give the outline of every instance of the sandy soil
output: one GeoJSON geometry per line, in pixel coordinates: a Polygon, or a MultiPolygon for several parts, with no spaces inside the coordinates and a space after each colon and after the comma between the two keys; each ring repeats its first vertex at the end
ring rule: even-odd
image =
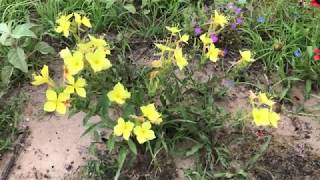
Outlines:
{"type": "MultiPolygon", "coordinates": [[[[22,152],[18,157],[9,177],[9,180],[16,180],[55,179],[76,179],[80,167],[83,166],[88,156],[87,149],[90,145],[91,139],[89,135],[81,137],[81,134],[86,130],[82,123],[84,113],[79,113],[68,119],[67,115],[65,116],[57,116],[54,114],[47,114],[43,112],[42,107],[45,100],[45,96],[46,86],[36,87],[26,85],[23,90],[30,98],[30,99],[25,109],[22,126],[29,126],[30,134],[25,141],[22,152]]],[[[54,68],[55,80],[60,78],[61,70],[59,69],[61,62],[57,61],[50,66],[50,69],[54,68]]]]}

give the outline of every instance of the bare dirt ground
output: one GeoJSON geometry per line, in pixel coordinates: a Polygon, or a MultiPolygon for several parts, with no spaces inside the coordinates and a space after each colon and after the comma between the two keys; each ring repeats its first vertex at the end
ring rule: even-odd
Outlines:
{"type": "MultiPolygon", "coordinates": [[[[81,137],[81,134],[85,131],[85,127],[81,124],[85,113],[79,113],[68,119],[67,115],[65,116],[57,116],[54,114],[45,114],[42,109],[45,98],[46,87],[34,87],[28,84],[23,88],[23,92],[27,94],[30,98],[30,99],[25,108],[21,127],[28,127],[30,132],[27,136],[22,146],[21,154],[16,154],[15,162],[8,179],[11,180],[26,180],[49,179],[57,180],[64,179],[78,179],[77,177],[79,173],[80,167],[82,167],[88,157],[87,149],[90,145],[91,139],[89,135],[81,137]]],[[[54,69],[55,79],[60,79],[61,70],[58,68],[61,62],[58,61],[49,68],[54,69]]]]}

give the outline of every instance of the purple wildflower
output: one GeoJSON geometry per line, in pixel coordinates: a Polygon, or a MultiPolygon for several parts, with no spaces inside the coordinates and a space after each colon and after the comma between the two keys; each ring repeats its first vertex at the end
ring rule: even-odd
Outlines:
{"type": "Polygon", "coordinates": [[[229,53],[228,52],[227,48],[224,48],[223,52],[223,56],[225,56],[229,53]]]}
{"type": "Polygon", "coordinates": [[[237,26],[237,24],[236,23],[232,23],[231,25],[231,29],[235,30],[237,26]]]}
{"type": "Polygon", "coordinates": [[[236,19],[236,24],[238,25],[242,24],[243,20],[239,17],[236,19]]]}
{"type": "Polygon", "coordinates": [[[235,14],[237,15],[241,14],[241,11],[242,9],[238,7],[237,6],[234,10],[235,14]]]}
{"type": "Polygon", "coordinates": [[[211,32],[210,37],[213,43],[217,43],[219,39],[216,34],[212,33],[211,32]]]}
{"type": "Polygon", "coordinates": [[[228,9],[234,9],[234,3],[230,2],[232,3],[228,3],[227,6],[228,9]]]}
{"type": "Polygon", "coordinates": [[[194,29],[194,32],[196,36],[197,36],[201,34],[202,34],[202,30],[200,26],[196,26],[194,29]]]}

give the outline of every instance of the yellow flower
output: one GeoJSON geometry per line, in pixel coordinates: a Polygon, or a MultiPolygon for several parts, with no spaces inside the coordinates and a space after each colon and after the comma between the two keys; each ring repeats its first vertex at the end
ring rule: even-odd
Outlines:
{"type": "Polygon", "coordinates": [[[280,115],[267,108],[253,108],[252,113],[253,119],[256,125],[259,126],[265,126],[272,125],[273,127],[277,127],[278,122],[280,119],[280,115]]]}
{"type": "Polygon", "coordinates": [[[78,26],[81,26],[82,24],[87,27],[90,28],[92,27],[89,19],[85,16],[81,17],[78,13],[74,13],[75,21],[78,26]]]}
{"type": "Polygon", "coordinates": [[[136,126],[134,129],[134,134],[136,135],[137,141],[140,143],[138,144],[142,144],[148,141],[155,139],[156,137],[153,130],[151,130],[151,123],[149,122],[145,122],[140,126],[136,126]]]}
{"type": "Polygon", "coordinates": [[[252,60],[252,55],[251,51],[247,50],[248,51],[240,51],[240,53],[241,57],[240,62],[251,62],[255,60],[253,58],[252,60]]]}
{"type": "Polygon", "coordinates": [[[162,67],[162,63],[163,64],[161,60],[155,60],[151,62],[151,66],[155,68],[159,68],[162,67]]]}
{"type": "Polygon", "coordinates": [[[75,92],[81,97],[86,97],[86,91],[84,87],[86,86],[86,80],[82,78],[78,78],[77,82],[76,80],[75,82],[74,76],[73,78],[72,76],[67,79],[68,81],[68,86],[67,84],[65,91],[63,91],[69,94],[71,94],[75,92]]]}
{"type": "Polygon", "coordinates": [[[176,61],[176,63],[180,70],[182,70],[187,64],[188,66],[188,63],[185,57],[183,57],[182,49],[179,47],[177,47],[174,52],[174,56],[176,61]]]}
{"type": "Polygon", "coordinates": [[[56,22],[58,25],[55,29],[55,31],[59,33],[63,33],[64,36],[67,37],[69,36],[69,31],[71,23],[69,19],[72,17],[72,14],[68,14],[70,15],[63,15],[59,17],[60,18],[56,20],[56,22]]]}
{"type": "Polygon", "coordinates": [[[273,127],[277,128],[278,124],[279,119],[280,121],[280,115],[279,114],[272,111],[270,111],[269,114],[269,119],[270,123],[273,127]]]}
{"type": "Polygon", "coordinates": [[[79,51],[74,52],[74,54],[73,55],[69,54],[68,50],[65,51],[67,52],[61,53],[60,51],[60,56],[63,57],[64,57],[64,63],[70,74],[70,75],[74,75],[78,74],[82,69],[83,71],[84,65],[83,58],[83,54],[79,51]]]}
{"type": "Polygon", "coordinates": [[[92,52],[97,49],[103,49],[106,55],[107,55],[111,54],[109,45],[104,39],[96,38],[93,36],[89,35],[90,42],[83,43],[85,42],[79,43],[77,45],[78,50],[82,52],[84,54],[89,53],[87,52],[92,52]]]}
{"type": "Polygon", "coordinates": [[[104,70],[109,69],[112,65],[108,59],[106,58],[106,54],[103,49],[98,49],[94,52],[91,52],[86,54],[86,58],[94,72],[98,72],[104,70]]]}
{"type": "Polygon", "coordinates": [[[200,37],[200,40],[203,42],[204,46],[211,44],[212,44],[212,41],[210,37],[206,34],[202,34],[200,37]]]}
{"type": "Polygon", "coordinates": [[[72,58],[72,54],[68,47],[64,48],[66,49],[61,50],[59,54],[60,56],[63,60],[70,58],[72,58]]]}
{"type": "Polygon", "coordinates": [[[49,112],[53,112],[55,111],[60,114],[65,114],[66,112],[66,103],[68,99],[69,101],[69,95],[65,93],[59,93],[59,95],[57,95],[57,94],[54,90],[48,89],[46,92],[47,101],[44,105],[44,111],[49,112]]]}
{"type": "Polygon", "coordinates": [[[223,15],[221,15],[217,12],[219,11],[215,11],[215,17],[214,15],[213,23],[222,27],[223,28],[228,22],[227,18],[223,15]]]}
{"type": "Polygon", "coordinates": [[[49,73],[48,66],[46,65],[44,65],[42,69],[41,68],[41,72],[40,75],[36,75],[34,72],[33,76],[33,80],[34,79],[32,83],[30,84],[37,86],[47,83],[50,86],[54,86],[54,84],[53,80],[49,77],[49,73]]]}
{"type": "Polygon", "coordinates": [[[154,104],[150,104],[145,106],[140,107],[141,110],[144,116],[148,118],[151,122],[151,123],[159,125],[162,121],[161,114],[158,112],[157,111],[154,104]]]}
{"type": "Polygon", "coordinates": [[[207,57],[213,62],[217,62],[219,58],[220,49],[216,48],[214,44],[211,44],[209,48],[208,47],[207,57]]]}
{"type": "Polygon", "coordinates": [[[135,124],[129,121],[127,122],[126,123],[124,119],[120,117],[117,121],[117,125],[115,126],[114,127],[114,134],[117,136],[124,136],[122,137],[126,140],[129,140],[129,138],[133,129],[134,125],[135,124]]]}
{"type": "Polygon", "coordinates": [[[172,35],[174,35],[182,30],[183,29],[178,29],[178,27],[170,27],[166,26],[166,29],[172,33],[172,35]]]}
{"type": "Polygon", "coordinates": [[[130,98],[131,97],[131,93],[126,90],[123,85],[119,82],[114,86],[113,90],[108,92],[107,95],[107,96],[111,102],[115,102],[121,105],[125,103],[125,100],[130,98]]]}
{"type": "Polygon", "coordinates": [[[187,43],[187,42],[189,39],[189,35],[185,34],[180,37],[180,41],[183,41],[181,42],[187,43]]]}
{"type": "Polygon", "coordinates": [[[270,99],[267,97],[265,93],[259,93],[258,98],[260,103],[263,104],[267,105],[271,107],[276,103],[274,102],[270,99]]]}
{"type": "Polygon", "coordinates": [[[173,51],[173,49],[165,45],[161,44],[155,43],[155,46],[161,50],[162,52],[167,51],[173,51]]]}

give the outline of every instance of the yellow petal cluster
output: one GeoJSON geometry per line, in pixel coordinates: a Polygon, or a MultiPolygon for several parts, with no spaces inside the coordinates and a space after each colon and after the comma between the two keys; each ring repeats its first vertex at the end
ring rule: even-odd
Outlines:
{"type": "Polygon", "coordinates": [[[127,98],[128,100],[131,96],[131,93],[127,91],[123,85],[120,82],[118,83],[114,86],[113,90],[109,91],[107,94],[107,96],[111,102],[114,102],[120,105],[124,104],[127,98]]]}
{"type": "Polygon", "coordinates": [[[157,111],[154,104],[149,104],[145,106],[141,106],[140,108],[144,116],[148,118],[149,119],[151,123],[158,125],[162,122],[161,114],[157,111]]]}
{"type": "Polygon", "coordinates": [[[50,89],[49,88],[46,92],[46,96],[47,100],[45,104],[44,105],[44,111],[49,112],[53,112],[55,111],[60,114],[65,114],[67,108],[66,103],[69,99],[70,98],[68,94],[64,93],[61,93],[57,94],[54,90],[50,89]]]}

